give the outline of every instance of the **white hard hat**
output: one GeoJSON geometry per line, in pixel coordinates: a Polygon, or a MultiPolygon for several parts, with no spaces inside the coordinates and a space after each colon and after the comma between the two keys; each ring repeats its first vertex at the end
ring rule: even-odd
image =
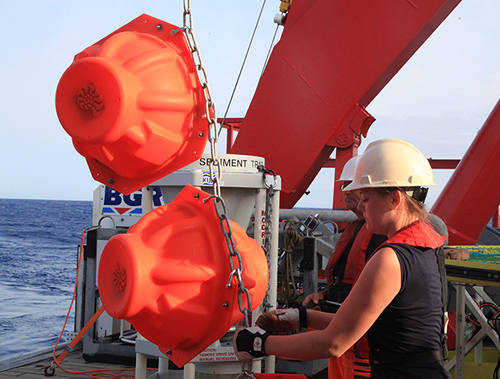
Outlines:
{"type": "Polygon", "coordinates": [[[343,189],[347,191],[364,188],[397,187],[407,188],[408,187],[420,187],[435,186],[431,167],[427,159],[419,150],[409,143],[396,139],[382,139],[369,144],[357,164],[353,182],[343,189]]]}
{"type": "Polygon", "coordinates": [[[352,157],[349,161],[347,161],[343,168],[340,178],[336,181],[353,181],[354,177],[355,170],[356,168],[357,162],[360,156],[354,156],[356,157],[352,157]]]}

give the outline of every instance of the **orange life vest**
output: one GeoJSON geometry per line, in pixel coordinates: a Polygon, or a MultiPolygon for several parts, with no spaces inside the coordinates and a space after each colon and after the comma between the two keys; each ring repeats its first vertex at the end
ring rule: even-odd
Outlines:
{"type": "Polygon", "coordinates": [[[356,270],[358,274],[364,266],[366,256],[366,252],[372,233],[367,230],[365,225],[362,225],[356,236],[355,235],[356,230],[363,221],[357,220],[349,224],[342,234],[337,243],[335,249],[326,266],[325,275],[328,285],[332,285],[334,280],[332,269],[336,267],[348,248],[350,247],[348,254],[351,250],[354,254],[349,254],[347,259],[346,270],[344,274],[344,279],[346,279],[346,274],[349,279],[353,279],[348,283],[352,284],[357,276],[356,270]],[[356,238],[351,242],[354,237],[356,238]]]}
{"type": "MultiPolygon", "coordinates": [[[[347,283],[352,285],[364,266],[366,258],[366,252],[373,234],[367,230],[366,225],[363,221],[357,220],[348,225],[337,242],[335,250],[330,258],[326,267],[326,276],[328,285],[333,284],[334,280],[332,269],[336,267],[344,254],[348,254],[346,265],[342,280],[343,283],[347,283]],[[360,228],[357,233],[356,228],[360,228]]],[[[358,347],[353,346],[340,357],[329,359],[328,374],[329,379],[350,379],[360,377],[370,377],[370,368],[368,359],[359,357],[357,353],[358,347]]],[[[361,339],[366,341],[366,336],[361,339]]],[[[362,351],[366,350],[363,346],[362,351]]]]}

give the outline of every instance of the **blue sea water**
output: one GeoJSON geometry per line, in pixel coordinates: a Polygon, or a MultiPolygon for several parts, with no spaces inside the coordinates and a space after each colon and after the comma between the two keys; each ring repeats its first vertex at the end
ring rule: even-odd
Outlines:
{"type": "MultiPolygon", "coordinates": [[[[81,241],[82,231],[92,224],[92,202],[88,201],[23,200],[15,199],[0,199],[0,359],[43,348],[54,346],[62,330],[73,292],[77,265],[77,250],[81,241]]],[[[66,331],[73,331],[74,321],[74,311],[66,326],[66,331]]]]}

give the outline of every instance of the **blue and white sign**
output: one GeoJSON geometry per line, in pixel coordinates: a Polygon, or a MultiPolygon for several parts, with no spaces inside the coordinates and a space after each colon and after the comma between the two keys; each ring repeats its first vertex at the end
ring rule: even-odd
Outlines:
{"type": "MultiPolygon", "coordinates": [[[[212,178],[210,176],[210,172],[203,172],[202,181],[202,185],[212,186],[213,184],[212,178]]],[[[214,172],[213,177],[215,177],[215,173],[214,172]]]]}
{"type": "MultiPolygon", "coordinates": [[[[136,223],[139,218],[143,216],[143,188],[129,195],[125,195],[109,187],[101,185],[94,192],[94,226],[98,223],[101,218],[107,216],[113,218],[115,226],[130,226],[136,223]]],[[[153,187],[153,208],[163,205],[162,193],[159,187],[153,187]]]]}

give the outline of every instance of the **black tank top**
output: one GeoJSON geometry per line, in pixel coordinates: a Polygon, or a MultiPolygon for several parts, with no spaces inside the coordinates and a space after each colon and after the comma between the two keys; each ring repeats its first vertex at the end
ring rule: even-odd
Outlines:
{"type": "MultiPolygon", "coordinates": [[[[414,353],[432,350],[438,350],[442,348],[442,334],[443,312],[442,289],[437,257],[438,249],[430,249],[400,244],[388,244],[396,253],[400,264],[402,279],[400,291],[389,305],[382,313],[367,333],[371,351],[375,349],[385,353],[414,353]]],[[[441,362],[434,362],[423,366],[419,366],[421,370],[414,366],[406,366],[392,367],[381,364],[373,364],[372,371],[372,377],[389,377],[397,372],[401,376],[406,372],[412,378],[448,378],[449,374],[443,367],[441,362]],[[432,371],[436,375],[429,375],[432,371]]]]}

